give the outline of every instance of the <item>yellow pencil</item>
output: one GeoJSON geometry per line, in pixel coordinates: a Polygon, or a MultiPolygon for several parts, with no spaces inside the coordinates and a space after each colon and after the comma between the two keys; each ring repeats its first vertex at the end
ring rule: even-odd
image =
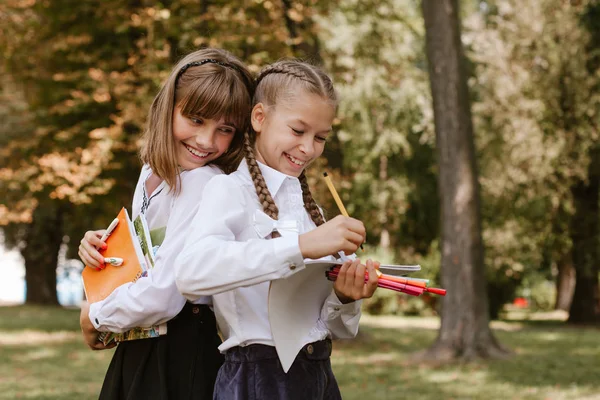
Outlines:
{"type": "MultiPolygon", "coordinates": [[[[349,215],[343,204],[341,199],[338,194],[332,182],[330,177],[328,176],[327,172],[324,172],[323,175],[326,183],[338,207],[342,215],[346,217],[349,217],[349,215]]],[[[362,245],[361,243],[360,247],[363,251],[364,250],[362,245]]]]}

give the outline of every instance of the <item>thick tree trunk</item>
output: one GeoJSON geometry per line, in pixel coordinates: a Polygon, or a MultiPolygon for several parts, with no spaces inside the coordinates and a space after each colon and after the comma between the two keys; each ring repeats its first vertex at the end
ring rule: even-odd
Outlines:
{"type": "Polygon", "coordinates": [[[576,276],[572,261],[569,254],[557,261],[557,266],[558,272],[556,282],[556,296],[555,309],[558,310],[568,311],[570,308],[574,293],[576,276]]]}
{"type": "Polygon", "coordinates": [[[37,207],[33,214],[32,223],[27,227],[26,244],[22,252],[25,262],[25,275],[27,291],[26,298],[26,304],[58,305],[56,278],[56,272],[59,249],[63,239],[62,213],[60,203],[53,200],[46,200],[37,207]]]}
{"type": "Polygon", "coordinates": [[[588,181],[576,184],[572,189],[575,206],[575,210],[570,231],[573,245],[572,259],[576,272],[576,283],[568,322],[576,324],[591,324],[600,322],[600,292],[598,275],[600,270],[600,145],[590,151],[591,162],[588,168],[588,181]]]}
{"type": "Polygon", "coordinates": [[[469,95],[464,68],[464,61],[460,33],[458,0],[423,0],[422,5],[426,31],[426,49],[429,65],[429,74],[432,93],[438,158],[442,232],[441,237],[441,271],[442,285],[449,291],[442,301],[441,327],[437,340],[426,356],[440,360],[461,359],[468,360],[480,357],[502,356],[507,353],[497,342],[489,327],[489,317],[480,220],[480,203],[469,95]]]}

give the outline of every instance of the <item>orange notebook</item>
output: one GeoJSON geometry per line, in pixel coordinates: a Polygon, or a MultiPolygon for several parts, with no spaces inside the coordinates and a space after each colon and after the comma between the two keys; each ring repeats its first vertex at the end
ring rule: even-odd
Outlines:
{"type": "Polygon", "coordinates": [[[123,284],[136,281],[148,268],[153,266],[152,245],[147,227],[143,218],[139,216],[133,223],[130,219],[126,209],[122,208],[117,217],[119,222],[106,241],[107,249],[98,251],[105,257],[116,257],[124,259],[122,265],[118,266],[107,264],[106,268],[100,271],[86,266],[82,273],[83,285],[87,300],[92,303],[105,299],[115,289],[123,284]]]}

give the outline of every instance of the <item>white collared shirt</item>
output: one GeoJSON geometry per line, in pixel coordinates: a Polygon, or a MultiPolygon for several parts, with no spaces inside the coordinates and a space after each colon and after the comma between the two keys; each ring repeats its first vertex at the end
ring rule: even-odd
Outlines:
{"type": "MultiPolygon", "coordinates": [[[[172,265],[173,261],[184,245],[186,232],[192,216],[197,212],[205,184],[215,176],[222,174],[221,170],[214,166],[207,166],[188,171],[182,171],[180,175],[181,191],[177,196],[164,181],[150,194],[146,194],[145,183],[152,172],[148,166],[144,166],[137,184],[132,205],[132,219],[135,219],[140,212],[144,212],[150,230],[166,229],[164,240],[156,254],[154,267],[148,271],[148,276],[140,278],[134,283],[125,284],[119,287],[103,300],[90,305],[89,317],[98,331],[123,332],[135,327],[147,327],[167,322],[178,314],[186,303],[186,298],[181,295],[176,286],[174,270],[172,265]]],[[[211,304],[211,297],[200,296],[195,299],[195,304],[211,304]]]]}
{"type": "MultiPolygon", "coordinates": [[[[262,211],[246,162],[242,161],[237,171],[231,174],[216,177],[207,184],[200,207],[189,228],[185,245],[175,262],[176,284],[185,297],[192,301],[202,296],[213,295],[213,306],[224,341],[219,349],[223,352],[232,347],[259,343],[274,346],[268,315],[268,293],[270,280],[285,278],[306,267],[299,247],[298,235],[317,228],[304,208],[302,193],[299,180],[259,163],[268,188],[279,210],[278,221],[293,220],[297,222],[298,232],[267,240],[259,235],[253,225],[253,217],[257,210],[262,211]]],[[[315,315],[316,325],[307,328],[308,334],[304,340],[305,344],[331,336],[347,338],[355,336],[358,330],[361,300],[343,305],[332,290],[319,315],[315,315]]]]}

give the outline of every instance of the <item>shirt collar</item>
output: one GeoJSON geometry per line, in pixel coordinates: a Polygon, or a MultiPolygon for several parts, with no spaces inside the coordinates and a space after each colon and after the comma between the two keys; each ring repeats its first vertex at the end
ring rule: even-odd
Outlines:
{"type": "MultiPolygon", "coordinates": [[[[267,185],[267,187],[272,197],[275,197],[277,193],[287,179],[295,181],[298,181],[298,178],[287,175],[280,172],[258,161],[257,162],[267,185]]],[[[252,182],[252,178],[250,175],[246,159],[243,159],[238,168],[238,170],[252,182]]]]}

